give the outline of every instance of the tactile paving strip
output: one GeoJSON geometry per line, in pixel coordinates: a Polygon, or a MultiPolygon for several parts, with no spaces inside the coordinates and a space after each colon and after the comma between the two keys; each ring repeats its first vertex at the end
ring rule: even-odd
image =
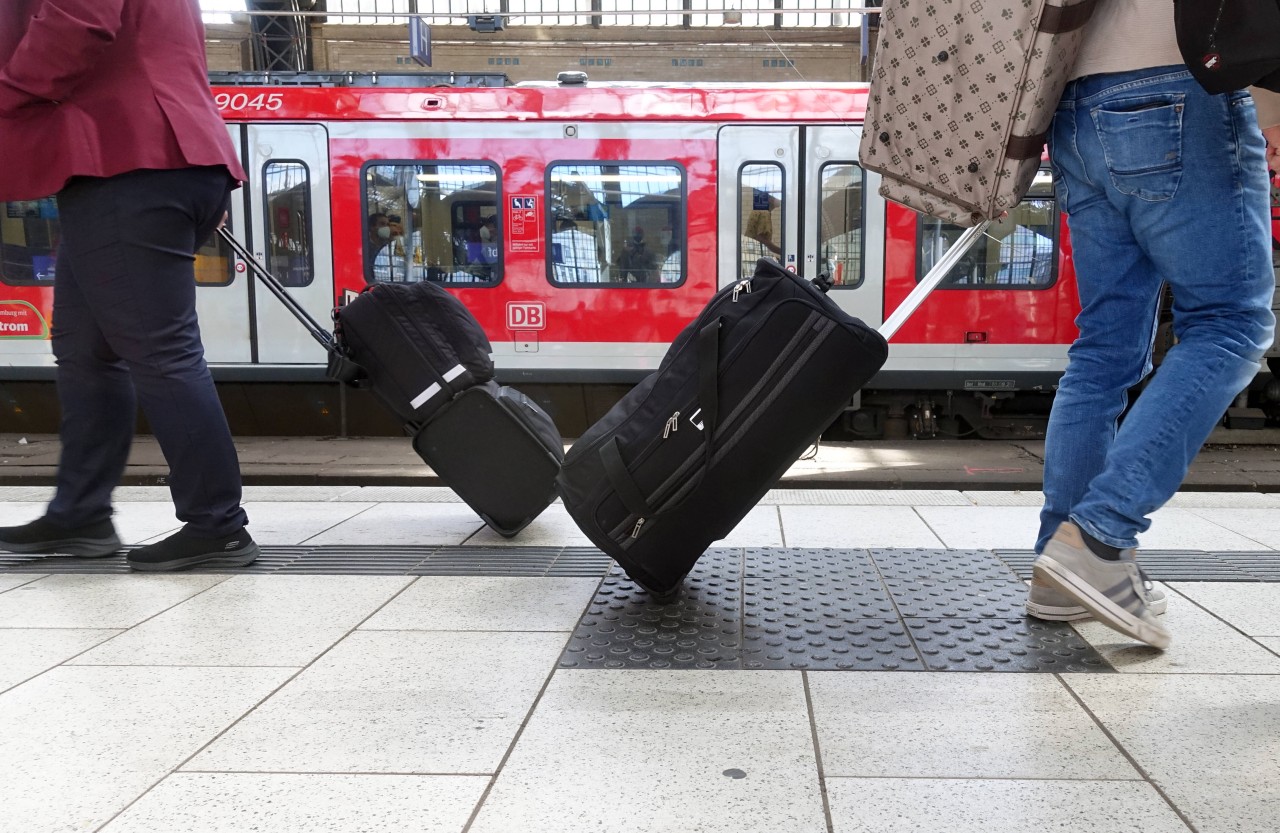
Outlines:
{"type": "Polygon", "coordinates": [[[670,606],[657,605],[619,570],[607,576],[559,662],[563,668],[681,668],[846,670],[1111,671],[1110,667],[1068,624],[1031,621],[1022,614],[1027,588],[1004,562],[988,551],[787,549],[714,550],[701,559],[670,606]]]}
{"type": "Polygon", "coordinates": [[[1104,672],[1114,670],[1069,625],[1035,620],[1023,617],[1018,619],[950,618],[905,619],[906,624],[928,670],[940,671],[1104,672]]]}
{"type": "Polygon", "coordinates": [[[678,599],[671,604],[659,604],[616,569],[605,578],[566,647],[559,664],[563,668],[743,669],[741,658],[740,602],[741,598],[741,551],[708,551],[685,579],[678,599]]]}
{"type": "MultiPolygon", "coordinates": [[[[1149,579],[1155,581],[1280,581],[1280,552],[1139,550],[1138,562],[1149,579]]],[[[1032,573],[1032,566],[1036,556],[1032,550],[997,550],[994,554],[1015,571],[1021,579],[1030,580],[1032,573]]]]}
{"type": "MultiPolygon", "coordinates": [[[[225,567],[215,563],[191,569],[191,573],[226,573],[238,575],[274,574],[365,575],[433,575],[603,577],[614,562],[597,549],[565,547],[534,548],[530,547],[374,546],[280,546],[264,545],[258,560],[246,567],[225,567]]],[[[53,556],[23,555],[0,552],[0,572],[106,574],[131,572],[124,554],[94,559],[53,556]]]]}

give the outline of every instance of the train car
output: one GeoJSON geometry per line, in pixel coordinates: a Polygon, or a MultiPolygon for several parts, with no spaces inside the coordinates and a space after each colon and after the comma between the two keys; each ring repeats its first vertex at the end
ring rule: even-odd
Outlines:
{"type": "MultiPolygon", "coordinates": [[[[323,321],[333,306],[375,281],[437,281],[455,293],[485,327],[502,381],[541,391],[569,435],[607,407],[590,390],[624,390],[655,368],[671,341],[717,289],[748,275],[759,257],[773,257],[805,276],[829,275],[835,302],[873,326],[884,320],[962,230],[880,199],[877,175],[862,169],[856,158],[867,95],[866,84],[734,86],[592,85],[577,77],[546,85],[419,87],[350,75],[293,77],[287,85],[217,83],[212,91],[251,179],[234,201],[230,224],[270,266],[297,301],[323,321]]],[[[994,436],[1038,432],[1073,336],[1077,304],[1070,245],[1045,166],[1025,200],[970,253],[895,337],[888,363],[849,409],[842,426],[855,436],[880,436],[894,420],[915,436],[968,432],[994,436]]],[[[322,380],[325,355],[274,299],[257,287],[243,264],[212,243],[198,258],[198,309],[209,362],[218,381],[279,384],[322,380]]],[[[0,205],[0,383],[53,377],[48,339],[58,226],[53,199],[0,205]]]]}

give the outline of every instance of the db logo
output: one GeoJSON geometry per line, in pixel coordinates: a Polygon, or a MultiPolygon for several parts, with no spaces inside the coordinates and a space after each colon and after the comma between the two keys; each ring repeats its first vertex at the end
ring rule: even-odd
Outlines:
{"type": "Polygon", "coordinates": [[[506,307],[507,312],[506,317],[507,328],[511,330],[540,330],[545,328],[545,309],[544,304],[537,302],[522,303],[514,302],[509,302],[506,307]]]}

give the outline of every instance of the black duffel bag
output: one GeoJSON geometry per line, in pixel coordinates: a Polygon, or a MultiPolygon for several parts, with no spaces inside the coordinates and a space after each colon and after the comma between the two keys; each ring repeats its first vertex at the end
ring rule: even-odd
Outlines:
{"type": "Polygon", "coordinates": [[[752,278],[720,290],[671,345],[658,370],[634,388],[575,442],[566,456],[556,484],[565,507],[589,539],[620,564],[631,579],[659,599],[669,598],[711,542],[725,537],[798,458],[845,409],[859,389],[879,370],[888,355],[885,338],[842,310],[818,288],[771,260],[761,259],[752,278]]]}

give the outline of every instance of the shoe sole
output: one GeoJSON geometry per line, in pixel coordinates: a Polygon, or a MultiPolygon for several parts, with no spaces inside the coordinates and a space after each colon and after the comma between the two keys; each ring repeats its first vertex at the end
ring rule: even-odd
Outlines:
{"type": "Polygon", "coordinates": [[[1038,578],[1075,599],[1100,622],[1125,635],[1161,650],[1166,649],[1171,642],[1171,636],[1167,631],[1135,616],[1113,602],[1089,583],[1051,557],[1043,554],[1034,563],[1034,574],[1038,578]]]}
{"type": "Polygon", "coordinates": [[[114,555],[123,549],[122,541],[116,536],[106,539],[76,538],[25,544],[12,543],[0,541],[0,550],[18,554],[64,555],[85,558],[99,558],[114,555]]]}
{"type": "MultiPolygon", "coordinates": [[[[1044,621],[1073,621],[1088,620],[1094,618],[1092,613],[1080,606],[1053,606],[1043,605],[1028,601],[1025,605],[1027,615],[1044,621]]],[[[1165,614],[1167,609],[1167,598],[1152,603],[1149,607],[1151,614],[1159,616],[1165,614]]]]}
{"type": "Polygon", "coordinates": [[[136,562],[127,559],[128,566],[134,571],[153,572],[175,571],[207,564],[223,567],[240,567],[249,565],[259,557],[260,549],[256,542],[245,547],[229,552],[211,552],[185,558],[162,562],[136,562]]]}

